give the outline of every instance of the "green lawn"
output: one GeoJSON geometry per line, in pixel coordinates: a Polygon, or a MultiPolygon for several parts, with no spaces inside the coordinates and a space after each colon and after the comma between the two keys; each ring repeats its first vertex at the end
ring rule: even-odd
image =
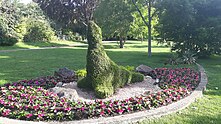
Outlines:
{"type": "MultiPolygon", "coordinates": [[[[67,67],[74,70],[81,69],[85,67],[86,61],[86,47],[72,47],[74,48],[59,49],[37,50],[27,51],[5,52],[0,52],[0,83],[11,82],[24,79],[29,79],[41,76],[52,75],[55,70],[62,67],[67,67]]],[[[202,59],[198,62],[204,66],[209,78],[209,83],[204,98],[200,99],[194,103],[188,108],[177,113],[172,114],[158,119],[150,120],[146,120],[139,123],[162,124],[221,124],[221,79],[220,75],[221,65],[221,56],[214,56],[208,59],[202,59]]],[[[122,65],[126,65],[137,66],[141,64],[145,64],[154,67],[165,67],[164,63],[166,59],[170,56],[169,49],[161,46],[153,45],[153,56],[150,58],[147,57],[147,48],[146,43],[141,44],[140,42],[128,42],[124,49],[119,49],[116,43],[111,43],[105,44],[106,50],[111,59],[112,59],[118,64],[122,65]]],[[[16,49],[14,48],[7,48],[10,49],[16,49]]],[[[184,67],[184,65],[181,66],[184,67]]]]}

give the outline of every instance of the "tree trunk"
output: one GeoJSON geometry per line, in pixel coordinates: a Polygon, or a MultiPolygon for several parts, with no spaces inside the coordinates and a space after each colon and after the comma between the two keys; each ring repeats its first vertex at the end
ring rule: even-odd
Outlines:
{"type": "Polygon", "coordinates": [[[112,61],[107,55],[102,44],[102,37],[101,30],[92,20],[88,25],[88,31],[87,36],[88,42],[87,63],[86,68],[87,72],[87,76],[83,79],[79,81],[78,82],[78,87],[83,88],[90,89],[94,90],[95,94],[98,98],[105,98],[110,96],[114,93],[116,89],[124,86],[129,83],[138,82],[140,82],[144,80],[144,76],[140,74],[128,71],[126,68],[122,67],[119,66],[112,61]]]}
{"type": "Polygon", "coordinates": [[[148,9],[148,57],[151,57],[152,56],[151,47],[152,34],[151,31],[152,25],[151,24],[152,20],[151,13],[151,9],[152,5],[151,4],[151,0],[149,0],[148,3],[149,4],[148,9]]]}
{"type": "Polygon", "coordinates": [[[120,48],[124,48],[124,41],[122,37],[120,37],[120,48]]]}

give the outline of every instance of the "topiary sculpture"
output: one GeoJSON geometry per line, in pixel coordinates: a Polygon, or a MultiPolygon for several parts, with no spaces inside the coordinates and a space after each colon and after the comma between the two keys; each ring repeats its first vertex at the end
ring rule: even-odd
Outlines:
{"type": "Polygon", "coordinates": [[[140,74],[133,72],[128,71],[126,68],[119,66],[110,59],[107,55],[102,44],[102,36],[101,29],[92,21],[90,21],[88,27],[88,37],[87,35],[89,47],[88,45],[87,59],[87,63],[86,67],[87,71],[87,76],[78,82],[78,86],[82,88],[87,88],[92,89],[96,92],[95,93],[98,98],[105,98],[111,96],[117,88],[122,87],[128,83],[139,82],[144,80],[144,76],[140,74]]]}

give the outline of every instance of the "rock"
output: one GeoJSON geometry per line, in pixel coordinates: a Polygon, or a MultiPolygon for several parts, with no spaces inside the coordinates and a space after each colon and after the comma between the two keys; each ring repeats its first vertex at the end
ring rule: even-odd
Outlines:
{"type": "Polygon", "coordinates": [[[141,65],[137,67],[136,70],[136,71],[141,73],[145,75],[148,75],[153,69],[150,67],[145,65],[141,65]]]}
{"type": "Polygon", "coordinates": [[[64,97],[69,99],[72,100],[77,101],[79,97],[78,98],[78,94],[76,90],[74,89],[65,88],[61,87],[53,87],[55,88],[50,88],[49,91],[55,93],[60,97],[64,97]]]}
{"type": "Polygon", "coordinates": [[[64,79],[69,78],[73,78],[75,76],[75,72],[65,67],[60,69],[59,70],[54,72],[54,76],[56,76],[64,79]]]}
{"type": "Polygon", "coordinates": [[[60,82],[56,84],[56,87],[62,87],[63,83],[61,82],[60,82]]]}
{"type": "Polygon", "coordinates": [[[62,97],[66,94],[65,93],[61,91],[58,93],[56,94],[60,97],[62,97]]]}
{"type": "Polygon", "coordinates": [[[77,86],[77,82],[72,82],[68,83],[63,84],[63,86],[61,87],[66,88],[75,89],[77,86]]]}

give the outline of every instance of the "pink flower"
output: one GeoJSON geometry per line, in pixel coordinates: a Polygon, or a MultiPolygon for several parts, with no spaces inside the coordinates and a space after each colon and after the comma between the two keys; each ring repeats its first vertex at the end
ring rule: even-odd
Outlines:
{"type": "Polygon", "coordinates": [[[8,98],[10,101],[12,99],[12,95],[9,95],[8,98]]]}
{"type": "Polygon", "coordinates": [[[42,118],[44,115],[45,114],[38,114],[38,118],[42,118]]]}
{"type": "Polygon", "coordinates": [[[103,104],[101,106],[102,109],[106,108],[106,106],[107,105],[103,104]]]}
{"type": "Polygon", "coordinates": [[[121,114],[125,111],[123,109],[117,109],[117,113],[121,114]]]}
{"type": "Polygon", "coordinates": [[[33,114],[27,114],[26,117],[29,118],[33,116],[33,114]]]}
{"type": "Polygon", "coordinates": [[[113,103],[111,103],[110,102],[109,107],[113,107],[113,103]]]}
{"type": "Polygon", "coordinates": [[[33,108],[35,111],[39,109],[39,105],[35,105],[37,106],[33,106],[33,108]]]}
{"type": "Polygon", "coordinates": [[[81,111],[84,111],[86,109],[83,107],[82,106],[81,111]]]}
{"type": "Polygon", "coordinates": [[[2,116],[6,117],[7,116],[10,114],[11,110],[8,109],[6,110],[2,113],[2,116]]]}
{"type": "Polygon", "coordinates": [[[104,111],[101,111],[100,114],[100,116],[103,116],[104,115],[104,111]]]}
{"type": "Polygon", "coordinates": [[[39,86],[38,91],[42,91],[43,90],[41,86],[40,88],[39,86]]]}
{"type": "Polygon", "coordinates": [[[126,109],[129,111],[133,110],[129,107],[126,109]]]}
{"type": "Polygon", "coordinates": [[[71,107],[67,107],[66,109],[65,107],[65,111],[70,111],[71,109],[71,107]]]}

